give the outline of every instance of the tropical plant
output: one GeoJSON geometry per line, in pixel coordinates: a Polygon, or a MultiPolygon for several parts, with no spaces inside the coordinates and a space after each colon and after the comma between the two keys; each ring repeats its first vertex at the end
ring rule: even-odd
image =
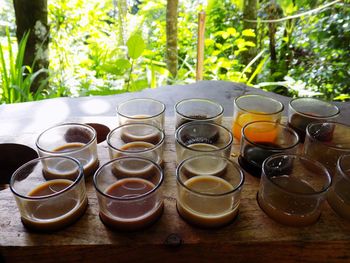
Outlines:
{"type": "Polygon", "coordinates": [[[6,29],[7,45],[7,51],[4,46],[0,44],[0,72],[1,76],[0,91],[0,103],[12,103],[36,100],[43,98],[42,91],[43,83],[41,86],[35,93],[31,93],[31,86],[35,80],[41,73],[45,72],[45,68],[35,72],[32,70],[34,65],[29,66],[23,64],[24,58],[24,53],[28,38],[29,32],[24,35],[19,44],[17,54],[15,54],[15,50],[13,49],[10,34],[8,29],[6,29]],[[6,60],[5,53],[5,49],[8,53],[8,57],[6,60]]]}

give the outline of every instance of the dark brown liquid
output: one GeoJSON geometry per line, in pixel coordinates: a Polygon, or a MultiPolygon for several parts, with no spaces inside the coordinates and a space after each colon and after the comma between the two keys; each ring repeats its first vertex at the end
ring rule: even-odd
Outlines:
{"type": "MultiPolygon", "coordinates": [[[[25,226],[31,229],[41,231],[51,231],[60,229],[74,222],[82,216],[86,209],[88,202],[86,197],[81,201],[79,200],[80,194],[75,191],[70,189],[71,193],[66,193],[61,199],[51,198],[51,200],[37,200],[36,202],[28,201],[26,208],[30,217],[31,218],[26,218],[22,217],[22,221],[25,226]]],[[[50,196],[62,191],[71,185],[74,182],[64,179],[56,179],[43,183],[31,191],[27,196],[36,197],[46,197],[50,198],[50,196]]]]}
{"type": "MultiPolygon", "coordinates": [[[[107,204],[108,215],[107,213],[100,212],[101,220],[107,225],[113,228],[121,230],[134,230],[142,228],[152,223],[159,218],[163,210],[163,203],[158,204],[156,195],[152,194],[137,201],[112,201],[107,204]]],[[[137,178],[127,178],[118,181],[110,186],[105,192],[108,195],[121,198],[125,198],[136,197],[150,192],[155,186],[150,182],[146,180],[137,178]]]]}
{"type": "Polygon", "coordinates": [[[297,114],[293,114],[291,117],[290,121],[288,122],[288,126],[291,128],[298,134],[300,142],[304,142],[306,134],[306,129],[309,123],[315,122],[317,117],[317,115],[310,113],[306,113],[311,116],[310,117],[304,116],[297,114]]]}
{"type": "Polygon", "coordinates": [[[180,117],[180,118],[177,122],[175,128],[176,126],[176,130],[178,128],[182,125],[189,122],[196,120],[205,120],[209,118],[209,116],[205,115],[198,114],[196,115],[191,115],[186,117],[188,118],[184,118],[180,117]]]}
{"type": "MultiPolygon", "coordinates": [[[[67,168],[61,167],[55,172],[55,167],[50,167],[50,169],[43,170],[44,176],[47,180],[58,179],[64,179],[75,180],[78,175],[78,171],[74,168],[72,172],[68,172],[73,169],[68,167],[67,168]],[[66,169],[67,172],[63,173],[66,169]]],[[[88,149],[84,149],[86,150],[81,151],[80,155],[77,160],[83,159],[85,163],[83,163],[83,171],[85,176],[89,176],[93,174],[97,169],[99,167],[99,163],[98,159],[94,159],[94,154],[88,149]]],[[[77,150],[83,147],[86,144],[78,143],[69,143],[56,148],[52,151],[57,152],[63,152],[61,153],[77,150]]],[[[67,166],[71,162],[65,162],[67,166]]]]}
{"type": "Polygon", "coordinates": [[[252,175],[256,177],[261,177],[262,165],[264,161],[264,160],[274,154],[276,154],[282,151],[281,147],[273,143],[259,143],[258,146],[248,145],[244,148],[243,152],[244,153],[239,156],[238,160],[241,167],[245,170],[252,175]],[[277,150],[281,148],[281,151],[277,150]]]}

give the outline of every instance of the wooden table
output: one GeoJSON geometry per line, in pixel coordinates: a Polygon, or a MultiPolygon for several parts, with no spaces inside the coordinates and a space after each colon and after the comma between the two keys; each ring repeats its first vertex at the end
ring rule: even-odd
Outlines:
{"type": "MultiPolygon", "coordinates": [[[[188,224],[180,218],[176,209],[175,156],[173,118],[169,117],[166,120],[166,143],[164,155],[165,165],[165,179],[163,187],[163,192],[165,203],[165,210],[160,220],[150,227],[142,231],[128,233],[114,232],[106,228],[101,222],[98,216],[98,205],[91,177],[86,179],[89,206],[84,216],[73,225],[63,230],[48,234],[30,233],[23,227],[13,196],[8,188],[0,192],[0,262],[121,262],[125,261],[138,262],[249,262],[350,262],[350,223],[340,218],[325,203],[322,215],[317,224],[307,227],[288,227],[277,223],[270,219],[259,207],[256,201],[256,195],[259,184],[259,179],[246,174],[242,195],[239,215],[232,224],[222,228],[210,230],[196,228],[188,224]]],[[[3,140],[20,142],[33,147],[37,135],[48,125],[43,123],[25,134],[14,134],[0,137],[3,140]]],[[[113,129],[116,125],[116,117],[79,117],[67,119],[70,121],[103,123],[113,129]]],[[[98,145],[98,153],[102,164],[108,160],[107,144],[104,142],[98,145]]],[[[231,119],[226,116],[224,125],[229,126],[231,119]]]]}

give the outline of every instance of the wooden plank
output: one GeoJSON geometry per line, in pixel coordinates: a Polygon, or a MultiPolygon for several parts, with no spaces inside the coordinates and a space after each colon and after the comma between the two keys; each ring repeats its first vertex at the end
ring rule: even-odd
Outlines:
{"type": "MultiPolygon", "coordinates": [[[[166,259],[170,262],[187,262],[194,259],[206,262],[217,260],[223,261],[248,262],[264,262],[268,261],[287,262],[301,261],[306,262],[344,262],[350,260],[350,223],[340,218],[325,204],[321,217],[317,223],[311,226],[298,228],[284,226],[273,221],[260,209],[256,201],[256,195],[259,185],[259,179],[246,174],[239,215],[232,224],[222,228],[210,230],[196,228],[188,224],[180,218],[176,210],[175,156],[174,135],[174,125],[173,118],[167,118],[166,123],[166,142],[164,155],[165,165],[165,179],[163,187],[163,194],[165,201],[165,210],[163,216],[151,227],[138,232],[124,233],[111,231],[102,224],[98,216],[98,205],[91,177],[86,180],[87,191],[89,200],[89,206],[84,216],[73,225],[63,230],[49,234],[36,233],[30,232],[23,227],[13,196],[8,188],[0,192],[0,261],[35,262],[53,262],[69,260],[73,262],[102,262],[111,260],[152,262],[166,259]]],[[[71,118],[67,121],[90,122],[99,122],[112,128],[116,126],[116,117],[97,117],[95,118],[71,118]]],[[[108,160],[107,143],[98,144],[98,153],[102,164],[108,160]]],[[[43,127],[38,127],[37,132],[33,132],[31,136],[25,135],[27,145],[33,146],[36,138],[43,127]]],[[[23,143],[23,139],[14,132],[10,137],[23,143]]],[[[225,118],[225,125],[230,127],[231,118],[225,118]]]]}

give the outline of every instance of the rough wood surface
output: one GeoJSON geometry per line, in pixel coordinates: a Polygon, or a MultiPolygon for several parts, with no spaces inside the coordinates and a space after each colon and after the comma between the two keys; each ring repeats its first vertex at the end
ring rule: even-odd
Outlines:
{"type": "MultiPolygon", "coordinates": [[[[239,215],[232,224],[219,229],[209,230],[192,227],[180,218],[176,210],[175,156],[174,137],[174,125],[173,118],[166,118],[166,145],[164,154],[165,166],[165,178],[163,189],[165,204],[165,210],[163,216],[152,226],[142,231],[127,233],[114,232],[106,228],[101,222],[98,216],[98,205],[91,177],[86,179],[86,183],[89,201],[89,206],[84,216],[73,225],[63,230],[48,234],[43,234],[28,232],[22,225],[15,201],[9,189],[0,191],[0,262],[68,262],[109,262],[113,261],[172,262],[189,262],[193,261],[204,262],[220,261],[229,262],[350,262],[350,223],[340,218],[325,204],[321,217],[317,223],[311,226],[299,228],[280,225],[269,218],[259,207],[256,201],[256,195],[259,184],[259,180],[247,174],[243,189],[239,215]]],[[[35,131],[19,135],[14,132],[10,137],[0,133],[1,143],[6,137],[7,141],[18,142],[34,147],[36,136],[48,126],[43,125],[35,127],[35,131]]],[[[116,125],[117,119],[113,117],[83,118],[69,118],[69,121],[102,123],[113,129],[116,125]]],[[[98,153],[102,164],[108,160],[107,144],[104,142],[98,145],[98,153]]],[[[231,119],[225,117],[225,125],[229,126],[231,119]]]]}

